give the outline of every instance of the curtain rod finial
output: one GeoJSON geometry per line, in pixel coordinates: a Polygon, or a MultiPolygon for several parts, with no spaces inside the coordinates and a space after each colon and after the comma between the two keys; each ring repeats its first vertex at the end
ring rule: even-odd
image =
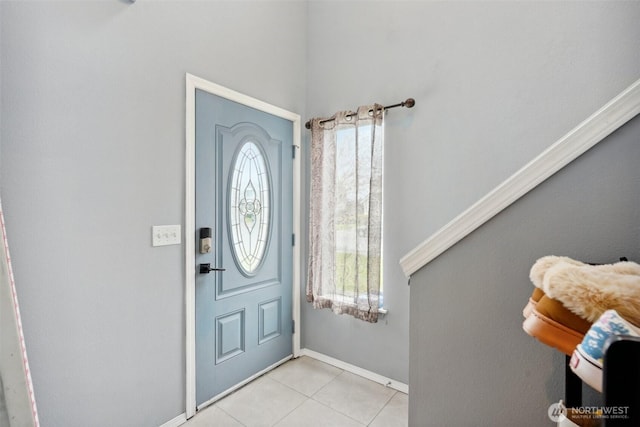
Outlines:
{"type": "Polygon", "coordinates": [[[403,103],[403,107],[412,108],[415,104],[415,100],[412,98],[407,98],[403,103]]]}

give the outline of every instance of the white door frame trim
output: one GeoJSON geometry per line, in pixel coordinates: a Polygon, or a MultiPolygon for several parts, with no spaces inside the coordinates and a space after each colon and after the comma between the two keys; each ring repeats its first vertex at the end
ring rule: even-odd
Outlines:
{"type": "Polygon", "coordinates": [[[296,327],[293,336],[293,357],[298,357],[300,350],[300,302],[301,220],[301,166],[302,150],[300,142],[301,135],[301,119],[299,115],[187,73],[186,78],[186,120],[185,125],[186,133],[185,230],[185,283],[186,339],[186,414],[187,420],[196,414],[195,329],[195,183],[195,90],[199,89],[242,104],[290,121],[293,125],[293,145],[298,151],[293,161],[293,232],[297,236],[293,249],[293,284],[292,313],[296,327]]]}

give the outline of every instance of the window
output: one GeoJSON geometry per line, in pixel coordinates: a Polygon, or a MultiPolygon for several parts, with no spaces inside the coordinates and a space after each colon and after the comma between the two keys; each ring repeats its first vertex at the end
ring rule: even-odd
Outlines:
{"type": "MultiPolygon", "coordinates": [[[[371,166],[371,126],[360,126],[357,133],[354,128],[341,130],[336,133],[336,159],[335,178],[336,184],[335,231],[336,235],[335,248],[336,283],[340,285],[336,290],[336,296],[341,295],[345,302],[357,303],[357,299],[365,296],[361,290],[367,286],[367,269],[370,263],[380,269],[382,265],[382,250],[379,257],[370,260],[367,251],[369,231],[369,209],[370,191],[379,191],[376,197],[382,200],[382,186],[373,190],[370,188],[371,166]],[[359,142],[355,143],[357,134],[359,142]]],[[[380,274],[379,307],[382,307],[382,276],[380,274]]],[[[380,126],[376,131],[381,132],[380,126]]],[[[380,243],[382,249],[382,236],[380,243]]]]}
{"type": "Polygon", "coordinates": [[[331,308],[335,313],[348,314],[372,322],[376,322],[382,298],[382,170],[383,138],[383,108],[378,105],[359,107],[357,114],[345,112],[339,113],[330,120],[315,119],[312,124],[311,197],[309,278],[307,288],[307,299],[317,308],[331,308]]]}
{"type": "Polygon", "coordinates": [[[260,148],[253,142],[249,141],[243,144],[237,152],[232,169],[231,184],[229,198],[229,207],[230,231],[234,258],[241,271],[248,276],[254,275],[257,269],[261,265],[267,244],[270,226],[270,187],[266,164],[260,148]]]}

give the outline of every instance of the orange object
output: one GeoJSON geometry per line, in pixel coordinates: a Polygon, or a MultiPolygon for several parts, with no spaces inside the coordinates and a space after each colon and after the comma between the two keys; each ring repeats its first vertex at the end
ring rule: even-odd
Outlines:
{"type": "Polygon", "coordinates": [[[526,319],[531,314],[533,310],[536,306],[538,301],[545,295],[544,291],[538,288],[535,288],[526,306],[524,307],[523,311],[523,315],[526,319]]]}
{"type": "Polygon", "coordinates": [[[523,328],[526,333],[547,345],[557,349],[567,355],[572,355],[573,351],[582,340],[585,334],[591,326],[591,323],[570,311],[560,302],[544,295],[537,302],[531,313],[523,322],[523,328]]]}

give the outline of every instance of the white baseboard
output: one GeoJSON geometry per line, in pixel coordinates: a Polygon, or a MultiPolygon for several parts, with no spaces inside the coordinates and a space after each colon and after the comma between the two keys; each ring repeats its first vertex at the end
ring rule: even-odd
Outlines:
{"type": "Polygon", "coordinates": [[[180,415],[171,420],[168,421],[160,426],[158,427],[177,427],[183,424],[187,421],[186,414],[187,413],[184,413],[180,415]]]}
{"type": "Polygon", "coordinates": [[[360,376],[390,388],[394,389],[408,395],[409,389],[408,385],[356,366],[312,350],[304,348],[300,352],[300,356],[307,356],[320,361],[360,376]]]}

